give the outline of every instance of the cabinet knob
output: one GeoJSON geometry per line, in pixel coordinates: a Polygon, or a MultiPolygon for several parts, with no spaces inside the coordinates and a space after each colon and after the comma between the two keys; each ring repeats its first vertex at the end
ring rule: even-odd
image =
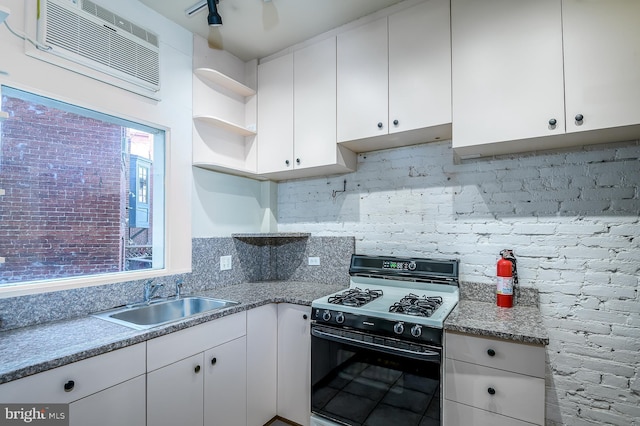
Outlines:
{"type": "Polygon", "coordinates": [[[492,357],[496,355],[496,354],[495,350],[491,349],[488,349],[487,352],[488,355],[492,357]]]}
{"type": "Polygon", "coordinates": [[[382,129],[383,127],[383,123],[381,122],[380,121],[377,125],[379,129],[382,129]]]}
{"type": "Polygon", "coordinates": [[[195,374],[196,373],[199,373],[201,368],[201,366],[200,365],[196,365],[194,369],[195,374]]]}
{"type": "Polygon", "coordinates": [[[393,123],[396,127],[399,123],[399,122],[396,118],[393,122],[393,123]]]}
{"type": "Polygon", "coordinates": [[[308,315],[307,314],[303,314],[303,319],[306,320],[308,319],[308,315]]]}
{"type": "Polygon", "coordinates": [[[487,390],[487,392],[491,395],[495,395],[496,392],[494,388],[490,387],[487,390]]]}
{"type": "Polygon", "coordinates": [[[211,360],[211,365],[215,365],[217,362],[217,358],[215,357],[214,356],[211,360]]]}
{"type": "Polygon", "coordinates": [[[550,119],[548,123],[549,123],[550,126],[555,126],[557,123],[556,119],[552,119],[554,118],[550,119]]]}
{"type": "Polygon", "coordinates": [[[73,390],[74,389],[75,383],[73,380],[69,380],[69,381],[65,383],[63,387],[65,392],[69,392],[73,390]]]}
{"type": "Polygon", "coordinates": [[[582,114],[577,114],[575,117],[575,121],[578,122],[582,122],[584,118],[582,114]]]}
{"type": "Polygon", "coordinates": [[[289,160],[285,160],[285,163],[288,167],[290,163],[290,161],[289,160]]]}
{"type": "Polygon", "coordinates": [[[296,158],[296,163],[298,164],[302,163],[301,162],[300,158],[296,158]]]}

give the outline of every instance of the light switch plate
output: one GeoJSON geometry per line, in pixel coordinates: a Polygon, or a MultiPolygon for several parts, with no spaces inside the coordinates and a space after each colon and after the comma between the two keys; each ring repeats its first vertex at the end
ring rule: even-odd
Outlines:
{"type": "Polygon", "coordinates": [[[0,5],[0,24],[3,23],[6,18],[10,15],[10,11],[9,9],[5,7],[0,5]]]}
{"type": "Polygon", "coordinates": [[[227,270],[231,270],[232,268],[232,257],[233,256],[230,255],[226,256],[221,256],[220,259],[220,270],[222,271],[227,270]]]}
{"type": "Polygon", "coordinates": [[[320,264],[320,257],[308,257],[308,265],[313,266],[319,266],[320,264]]]}

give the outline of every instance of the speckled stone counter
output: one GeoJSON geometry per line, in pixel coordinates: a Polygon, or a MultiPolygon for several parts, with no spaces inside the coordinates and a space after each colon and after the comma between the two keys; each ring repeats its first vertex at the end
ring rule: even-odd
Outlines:
{"type": "Polygon", "coordinates": [[[543,325],[541,315],[537,306],[517,305],[511,308],[499,308],[494,303],[462,299],[445,321],[444,327],[446,331],[456,331],[486,337],[495,337],[524,343],[541,344],[547,345],[549,341],[547,332],[543,325]]]}
{"type": "Polygon", "coordinates": [[[118,349],[221,317],[270,303],[292,303],[304,305],[310,305],[313,300],[345,288],[343,285],[310,283],[306,282],[277,281],[273,282],[247,283],[219,287],[198,294],[205,296],[237,301],[239,305],[229,308],[199,315],[177,322],[147,330],[141,331],[122,326],[89,316],[16,329],[0,333],[0,384],[118,349]]]}

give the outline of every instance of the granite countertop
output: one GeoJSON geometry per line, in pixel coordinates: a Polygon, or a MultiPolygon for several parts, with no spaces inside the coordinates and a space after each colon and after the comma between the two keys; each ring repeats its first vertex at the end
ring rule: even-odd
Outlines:
{"type": "Polygon", "coordinates": [[[547,332],[542,322],[542,318],[538,306],[517,305],[511,308],[502,308],[493,303],[462,299],[445,321],[444,329],[448,331],[456,331],[486,337],[493,337],[525,343],[548,345],[549,341],[547,332]]]}
{"type": "MultiPolygon", "coordinates": [[[[115,350],[222,317],[270,303],[289,303],[308,305],[317,298],[342,290],[345,286],[303,282],[275,281],[271,282],[247,283],[223,286],[197,294],[222,299],[238,301],[239,305],[217,311],[202,314],[180,321],[146,330],[136,330],[90,316],[21,328],[0,333],[0,384],[115,350]]],[[[444,324],[445,330],[462,332],[481,336],[501,338],[525,343],[548,344],[548,336],[543,326],[539,309],[535,306],[517,306],[513,308],[499,308],[492,303],[461,299],[444,324]]]]}
{"type": "Polygon", "coordinates": [[[135,344],[198,324],[270,303],[292,303],[309,306],[314,299],[344,289],[344,286],[302,282],[276,282],[247,283],[223,286],[197,294],[199,295],[237,301],[241,304],[223,310],[206,313],[166,325],[146,330],[136,330],[90,316],[21,328],[0,333],[0,384],[135,344]]]}

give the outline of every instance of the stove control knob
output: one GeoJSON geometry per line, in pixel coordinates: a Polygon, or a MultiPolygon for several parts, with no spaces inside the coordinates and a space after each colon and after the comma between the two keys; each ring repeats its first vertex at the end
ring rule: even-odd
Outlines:
{"type": "Polygon", "coordinates": [[[416,265],[415,261],[411,261],[408,265],[408,269],[412,271],[416,269],[416,265]]]}
{"type": "Polygon", "coordinates": [[[344,313],[340,312],[336,315],[336,322],[340,324],[344,323],[345,319],[344,313]]]}
{"type": "Polygon", "coordinates": [[[403,322],[399,322],[394,325],[393,329],[396,334],[402,334],[404,331],[404,324],[403,322]]]}
{"type": "Polygon", "coordinates": [[[329,321],[331,318],[331,312],[329,310],[325,310],[322,317],[324,321],[329,321]]]}
{"type": "Polygon", "coordinates": [[[411,334],[412,336],[417,338],[421,336],[422,332],[422,326],[420,325],[414,325],[411,329],[411,334]]]}

